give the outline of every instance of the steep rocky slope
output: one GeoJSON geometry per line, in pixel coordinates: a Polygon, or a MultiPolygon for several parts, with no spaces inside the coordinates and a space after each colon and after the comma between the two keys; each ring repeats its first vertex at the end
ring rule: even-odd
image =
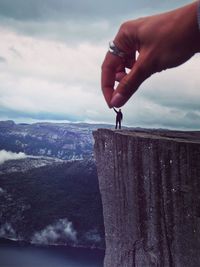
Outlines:
{"type": "Polygon", "coordinates": [[[27,158],[27,159],[8,161],[0,166],[0,238],[7,238],[17,240],[22,240],[33,243],[47,245],[54,245],[58,244],[74,246],[95,247],[104,247],[104,231],[101,200],[99,190],[95,164],[93,159],[70,161],[60,161],[53,159],[43,159],[27,158]]]}

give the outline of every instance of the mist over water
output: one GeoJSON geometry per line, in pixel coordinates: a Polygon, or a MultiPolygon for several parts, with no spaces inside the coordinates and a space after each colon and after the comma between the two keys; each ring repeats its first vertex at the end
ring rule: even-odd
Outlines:
{"type": "Polygon", "coordinates": [[[93,249],[67,248],[65,247],[45,247],[27,246],[8,244],[0,244],[0,266],[3,267],[102,267],[103,265],[104,251],[93,249]]]}

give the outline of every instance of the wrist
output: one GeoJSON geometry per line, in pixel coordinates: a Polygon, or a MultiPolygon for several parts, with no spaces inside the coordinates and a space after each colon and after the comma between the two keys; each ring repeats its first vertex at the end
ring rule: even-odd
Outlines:
{"type": "Polygon", "coordinates": [[[191,51],[192,51],[195,53],[200,52],[200,31],[199,26],[200,28],[199,21],[199,15],[200,17],[199,10],[200,0],[197,1],[182,8],[182,22],[184,26],[185,24],[185,30],[188,34],[187,35],[187,39],[190,44],[191,51]]]}
{"type": "Polygon", "coordinates": [[[199,35],[200,33],[200,1],[198,1],[198,2],[197,6],[198,4],[197,11],[197,18],[199,30],[199,35]]]}

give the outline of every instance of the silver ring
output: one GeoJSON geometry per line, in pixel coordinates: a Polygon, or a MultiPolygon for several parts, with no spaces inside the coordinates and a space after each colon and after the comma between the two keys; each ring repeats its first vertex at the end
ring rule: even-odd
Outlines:
{"type": "Polygon", "coordinates": [[[128,55],[127,54],[121,50],[115,45],[113,41],[112,41],[110,42],[109,43],[109,52],[113,54],[114,55],[124,58],[128,55]]]}

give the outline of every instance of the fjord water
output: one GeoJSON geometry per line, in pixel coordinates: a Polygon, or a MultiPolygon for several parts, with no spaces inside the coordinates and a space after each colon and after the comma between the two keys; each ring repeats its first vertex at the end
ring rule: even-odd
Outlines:
{"type": "Polygon", "coordinates": [[[93,249],[71,248],[58,246],[56,247],[39,247],[27,245],[11,244],[0,243],[0,267],[102,267],[103,265],[104,251],[93,249]]]}

